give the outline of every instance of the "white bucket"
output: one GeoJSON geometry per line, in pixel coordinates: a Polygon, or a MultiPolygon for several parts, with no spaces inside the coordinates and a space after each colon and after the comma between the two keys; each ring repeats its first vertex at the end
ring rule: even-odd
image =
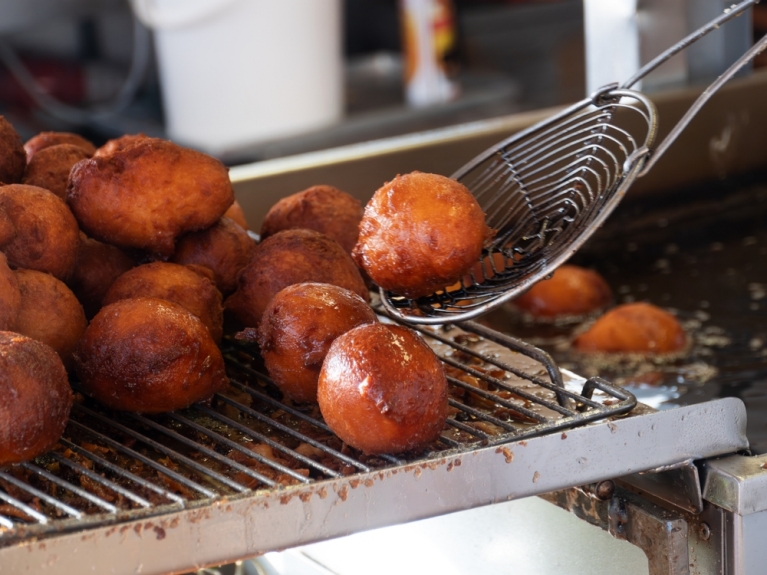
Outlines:
{"type": "Polygon", "coordinates": [[[290,136],[327,126],[340,120],[343,112],[343,77],[341,35],[341,0],[131,0],[135,13],[154,33],[167,130],[170,139],[216,154],[234,150],[256,142],[290,136]]]}

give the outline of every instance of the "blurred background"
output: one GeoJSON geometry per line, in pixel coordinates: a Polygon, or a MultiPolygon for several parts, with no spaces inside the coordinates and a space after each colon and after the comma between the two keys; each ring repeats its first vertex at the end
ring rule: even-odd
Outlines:
{"type": "MultiPolygon", "coordinates": [[[[29,0],[0,0],[0,109],[25,139],[44,129],[79,132],[98,144],[128,132],[169,138],[213,154],[233,165],[435,128],[576,101],[604,77],[617,80],[729,4],[720,0],[323,0],[29,0]]],[[[704,82],[723,69],[731,53],[738,54],[767,28],[765,10],[740,19],[697,51],[676,59],[641,88],[648,92],[704,82]]]]}

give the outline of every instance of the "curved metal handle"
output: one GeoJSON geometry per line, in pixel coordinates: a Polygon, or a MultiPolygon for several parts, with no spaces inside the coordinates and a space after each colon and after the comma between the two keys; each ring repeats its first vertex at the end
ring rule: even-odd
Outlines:
{"type": "Polygon", "coordinates": [[[750,61],[767,48],[767,35],[755,44],[733,64],[714,82],[708,86],[661,143],[657,147],[649,157],[639,173],[638,177],[645,175],[673,143],[707,101],[735,74],[750,61]]]}

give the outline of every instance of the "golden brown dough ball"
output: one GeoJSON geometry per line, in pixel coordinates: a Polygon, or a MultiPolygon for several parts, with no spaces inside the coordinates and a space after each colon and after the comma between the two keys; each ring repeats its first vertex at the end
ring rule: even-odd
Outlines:
{"type": "Polygon", "coordinates": [[[75,219],[63,200],[52,193],[39,187],[17,184],[0,186],[0,251],[4,252],[11,267],[30,269],[49,273],[64,281],[68,278],[72,271],[76,260],[79,243],[79,230],[75,219]],[[4,235],[3,229],[12,230],[12,234],[4,235]]]}
{"type": "Polygon", "coordinates": [[[62,282],[49,274],[31,270],[20,269],[15,272],[21,295],[21,303],[15,331],[50,346],[59,355],[66,369],[71,368],[71,356],[87,325],[87,321],[82,306],[69,288],[62,282]]]}
{"type": "Polygon", "coordinates": [[[64,431],[72,404],[72,394],[65,369],[58,355],[47,345],[16,333],[0,331],[0,395],[4,398],[0,403],[0,466],[29,460],[49,450],[58,440],[64,431]]]}
{"type": "Polygon", "coordinates": [[[214,342],[220,342],[223,332],[223,316],[222,297],[211,277],[198,268],[163,262],[155,262],[133,267],[115,280],[103,299],[103,305],[106,306],[119,300],[142,297],[163,299],[178,304],[199,318],[208,329],[214,342]]]}
{"type": "Polygon", "coordinates": [[[336,240],[350,255],[357,241],[360,223],[364,209],[359,200],[334,187],[326,185],[317,185],[279,200],[268,212],[261,227],[261,240],[283,230],[297,228],[311,229],[322,233],[336,240]]]}
{"type": "Polygon", "coordinates": [[[362,298],[348,290],[328,284],[314,283],[302,283],[286,287],[275,296],[265,310],[258,332],[257,338],[265,364],[270,376],[281,390],[292,399],[299,402],[316,402],[318,380],[321,366],[331,344],[340,335],[359,325],[378,321],[375,313],[362,298]]]}
{"type": "Polygon", "coordinates": [[[402,326],[373,323],[357,327],[338,337],[331,346],[320,373],[318,388],[318,401],[324,420],[345,443],[370,454],[393,453],[422,448],[438,437],[445,424],[448,409],[447,384],[442,364],[431,349],[415,332],[402,326]]]}
{"type": "Polygon", "coordinates": [[[612,292],[604,279],[595,271],[572,265],[562,265],[556,270],[551,278],[537,282],[531,289],[513,301],[516,307],[536,318],[553,318],[571,316],[581,316],[593,313],[606,308],[612,300],[612,292]]]}
{"type": "Polygon", "coordinates": [[[621,305],[611,310],[601,317],[585,332],[574,340],[575,349],[586,352],[610,352],[664,354],[680,351],[685,347],[687,339],[684,330],[673,315],[651,304],[639,302],[621,305]]]}
{"type": "Polygon", "coordinates": [[[92,157],[104,157],[112,155],[116,152],[124,150],[134,145],[135,144],[148,138],[149,137],[142,133],[136,134],[127,134],[117,138],[108,140],[103,146],[95,150],[92,157]]]}
{"type": "Polygon", "coordinates": [[[26,156],[26,163],[30,162],[39,151],[49,147],[61,144],[70,144],[80,147],[90,158],[96,150],[95,146],[88,140],[76,134],[67,132],[41,132],[28,140],[23,146],[26,156]]]}
{"type": "Polygon", "coordinates": [[[82,305],[88,318],[92,318],[102,306],[104,297],[111,286],[117,278],[135,266],[134,260],[119,248],[88,237],[81,232],[78,254],[74,270],[67,283],[82,305]]]}
{"type": "Polygon", "coordinates": [[[70,172],[73,166],[78,162],[91,156],[80,147],[72,144],[59,144],[40,150],[28,163],[22,180],[24,184],[36,186],[49,190],[64,200],[70,172]]]}
{"type": "Polygon", "coordinates": [[[237,287],[237,282],[240,272],[247,264],[256,246],[255,242],[244,229],[228,217],[222,217],[217,223],[207,229],[186,234],[177,240],[175,252],[170,261],[184,265],[193,264],[206,267],[213,271],[218,289],[225,295],[232,293],[237,287]]]}
{"type": "Polygon", "coordinates": [[[18,316],[21,303],[21,293],[19,289],[18,281],[14,273],[7,264],[7,260],[4,254],[0,251],[0,331],[15,331],[18,316]]]}
{"type": "Polygon", "coordinates": [[[229,218],[242,227],[246,231],[249,229],[244,212],[237,200],[234,200],[233,204],[230,206],[224,214],[224,216],[229,218]]]}
{"type": "Polygon", "coordinates": [[[354,259],[380,287],[410,298],[424,296],[459,281],[480,258],[484,241],[493,234],[487,226],[482,210],[467,188],[455,180],[435,174],[414,172],[394,178],[379,189],[367,204],[359,229],[359,239],[353,253],[354,259]]]}
{"type": "Polygon", "coordinates": [[[23,143],[19,135],[10,123],[2,116],[0,116],[0,184],[10,184],[19,182],[23,175],[26,162],[26,156],[23,143]]]}
{"type": "Polygon", "coordinates": [[[180,306],[169,301],[151,298],[124,299],[106,306],[96,315],[82,337],[75,354],[75,370],[86,392],[112,409],[148,413],[155,413],[176,410],[208,398],[228,384],[222,354],[203,323],[194,315],[180,306]]]}
{"type": "Polygon", "coordinates": [[[237,291],[226,300],[225,306],[244,326],[255,327],[259,324],[262,314],[273,297],[284,288],[294,284],[308,282],[327,283],[348,289],[369,302],[369,293],[359,271],[350,257],[336,241],[316,231],[303,229],[294,229],[280,232],[266,239],[257,246],[250,261],[240,275],[237,291]]]}
{"type": "Polygon", "coordinates": [[[121,247],[145,249],[167,257],[173,253],[175,239],[184,233],[207,228],[217,222],[234,200],[234,196],[227,169],[219,160],[207,155],[157,138],[145,138],[128,147],[103,157],[97,157],[77,163],[71,172],[67,193],[67,201],[82,228],[89,236],[121,247]]]}

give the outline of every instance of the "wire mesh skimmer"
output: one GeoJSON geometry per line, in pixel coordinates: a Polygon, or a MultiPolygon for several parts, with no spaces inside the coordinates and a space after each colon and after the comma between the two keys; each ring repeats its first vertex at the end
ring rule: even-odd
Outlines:
{"type": "Polygon", "coordinates": [[[456,284],[425,297],[410,299],[381,289],[383,303],[391,314],[410,323],[435,324],[462,321],[475,317],[520,294],[551,273],[574,253],[613,210],[635,179],[647,173],[712,95],[739,70],[767,47],[767,36],[761,39],[705,90],[665,139],[652,151],[657,125],[657,112],[653,102],[630,87],[671,57],[724,23],[740,15],[760,0],[747,0],[734,6],[651,61],[623,84],[610,84],[558,114],[503,141],[479,155],[451,176],[465,185],[473,194],[485,213],[488,225],[496,231],[495,236],[486,242],[480,261],[456,284]]]}

